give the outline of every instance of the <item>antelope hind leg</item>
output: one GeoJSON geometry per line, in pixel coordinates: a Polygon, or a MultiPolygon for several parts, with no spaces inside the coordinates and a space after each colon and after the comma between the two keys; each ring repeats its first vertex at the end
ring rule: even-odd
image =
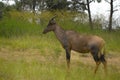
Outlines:
{"type": "Polygon", "coordinates": [[[104,70],[107,75],[107,62],[104,55],[101,55],[100,60],[104,66],[104,70]]]}

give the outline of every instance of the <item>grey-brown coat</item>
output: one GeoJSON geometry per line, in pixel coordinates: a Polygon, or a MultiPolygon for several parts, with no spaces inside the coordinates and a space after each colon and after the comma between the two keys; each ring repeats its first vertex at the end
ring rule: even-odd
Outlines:
{"type": "Polygon", "coordinates": [[[49,22],[47,26],[44,30],[43,32],[44,34],[48,32],[53,31],[55,34],[57,38],[58,39],[65,50],[66,52],[66,57],[68,69],[70,66],[70,62],[71,50],[78,51],[76,52],[83,53],[89,53],[89,51],[92,55],[96,63],[96,68],[94,72],[96,73],[97,70],[100,63],[102,62],[104,66],[104,67],[106,71],[106,62],[104,54],[105,54],[104,48],[105,46],[105,41],[100,37],[93,35],[86,35],[80,34],[74,31],[70,30],[65,30],[61,28],[61,27],[57,25],[54,19],[54,16],[49,22]]]}

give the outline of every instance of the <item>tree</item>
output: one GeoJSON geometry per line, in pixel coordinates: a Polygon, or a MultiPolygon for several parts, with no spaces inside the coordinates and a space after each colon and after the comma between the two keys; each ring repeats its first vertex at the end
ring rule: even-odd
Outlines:
{"type": "Polygon", "coordinates": [[[32,0],[32,5],[33,13],[35,13],[35,9],[37,1],[38,0],[32,0]]]}
{"type": "Polygon", "coordinates": [[[65,9],[67,6],[67,0],[46,0],[45,3],[46,1],[46,5],[49,10],[54,10],[59,9],[60,10],[61,9],[65,9]]]}
{"type": "Polygon", "coordinates": [[[15,2],[15,9],[19,11],[21,11],[22,7],[21,9],[22,3],[20,1],[16,0],[14,0],[15,2]]]}
{"type": "Polygon", "coordinates": [[[37,1],[39,8],[40,11],[44,10],[46,7],[46,5],[45,0],[37,0],[37,1]]]}
{"type": "Polygon", "coordinates": [[[106,0],[104,0],[110,4],[110,14],[109,19],[108,30],[111,31],[112,29],[112,27],[113,15],[114,12],[118,10],[116,9],[114,9],[114,5],[112,4],[117,0],[108,0],[110,1],[106,0]]]}
{"type": "Polygon", "coordinates": [[[29,9],[33,11],[34,14],[35,10],[37,4],[36,4],[38,0],[15,0],[16,5],[16,9],[19,10],[25,10],[29,9]]]}
{"type": "Polygon", "coordinates": [[[90,4],[92,1],[87,0],[87,7],[89,18],[89,24],[91,29],[93,29],[93,25],[92,20],[90,8],[90,4]]]}
{"type": "Polygon", "coordinates": [[[110,5],[111,9],[110,7],[110,12],[109,23],[108,27],[109,25],[109,31],[113,30],[112,29],[112,23],[113,11],[114,13],[113,8],[113,0],[111,0],[110,5]]]}
{"type": "Polygon", "coordinates": [[[3,11],[5,7],[4,3],[0,2],[0,19],[1,19],[3,15],[3,11]]]}
{"type": "Polygon", "coordinates": [[[28,4],[30,9],[31,1],[29,0],[14,0],[16,5],[16,9],[19,11],[27,9],[26,8],[26,5],[28,9],[28,4]]]}
{"type": "Polygon", "coordinates": [[[89,24],[91,29],[93,29],[93,24],[92,20],[90,7],[90,3],[94,1],[94,2],[97,1],[99,3],[102,1],[100,0],[85,0],[87,1],[87,5],[86,3],[87,7],[87,8],[89,19],[89,24]]]}
{"type": "Polygon", "coordinates": [[[86,6],[83,0],[72,0],[69,2],[70,8],[70,10],[73,11],[80,12],[84,12],[86,10],[86,6]]]}

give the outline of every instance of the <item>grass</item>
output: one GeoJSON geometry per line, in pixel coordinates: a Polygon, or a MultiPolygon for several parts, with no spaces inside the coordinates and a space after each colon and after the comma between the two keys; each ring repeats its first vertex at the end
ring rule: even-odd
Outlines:
{"type": "MultiPolygon", "coordinates": [[[[71,14],[64,13],[63,16],[61,13],[57,12],[51,13],[52,12],[47,12],[38,16],[41,20],[41,24],[30,23],[28,22],[28,18],[36,18],[33,14],[20,12],[9,12],[10,17],[6,16],[0,22],[0,80],[79,80],[118,80],[120,77],[120,71],[119,64],[115,65],[111,62],[108,63],[110,63],[108,69],[108,75],[106,76],[102,68],[103,66],[101,65],[96,76],[94,76],[93,71],[95,66],[94,61],[92,64],[88,62],[88,64],[84,64],[85,61],[75,60],[72,57],[71,64],[71,69],[69,73],[66,70],[66,64],[65,53],[63,49],[53,33],[52,32],[48,34],[44,35],[42,33],[43,30],[46,26],[48,21],[54,14],[58,14],[59,15],[57,19],[58,24],[62,26],[65,29],[71,29],[84,34],[91,34],[98,35],[104,38],[106,42],[106,46],[108,54],[110,53],[115,56],[115,58],[119,57],[120,47],[120,36],[119,38],[120,31],[114,31],[110,33],[106,31],[102,30],[94,29],[96,30],[91,31],[88,26],[88,23],[84,24],[78,23],[73,22],[71,19],[75,13],[71,15],[71,14]],[[68,18],[70,19],[64,17],[67,16],[65,17],[72,16],[68,18]],[[59,18],[63,18],[65,20],[63,20],[59,18]]],[[[72,56],[74,56],[78,58],[79,59],[83,57],[75,56],[73,53],[72,56]]]]}
{"type": "MultiPolygon", "coordinates": [[[[65,61],[62,60],[62,62],[56,61],[58,59],[47,57],[48,56],[43,57],[45,58],[45,62],[43,59],[38,59],[42,57],[41,56],[40,54],[37,54],[37,56],[34,55],[35,53],[36,52],[32,53],[33,52],[26,54],[28,53],[18,52],[18,57],[19,58],[15,58],[16,56],[14,55],[11,57],[6,56],[9,57],[5,59],[0,59],[0,79],[3,80],[44,80],[42,79],[47,80],[78,80],[76,79],[85,80],[118,80],[119,78],[120,72],[114,67],[110,67],[108,68],[109,72],[110,73],[106,76],[104,73],[103,69],[101,67],[95,77],[94,75],[93,72],[94,67],[89,65],[85,65],[79,62],[79,63],[74,62],[70,61],[72,62],[71,70],[68,74],[66,71],[65,61]],[[10,58],[14,58],[13,59],[8,59],[10,58]],[[22,55],[20,54],[22,53],[22,55]]],[[[16,54],[15,52],[14,54],[16,54]]],[[[10,54],[8,55],[10,56],[10,54]]]]}

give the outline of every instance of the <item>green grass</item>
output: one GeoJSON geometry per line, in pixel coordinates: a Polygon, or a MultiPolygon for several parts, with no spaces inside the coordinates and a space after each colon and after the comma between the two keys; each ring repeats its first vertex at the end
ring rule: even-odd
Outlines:
{"type": "Polygon", "coordinates": [[[45,35],[42,34],[43,29],[46,27],[47,23],[51,17],[55,14],[58,14],[57,23],[65,29],[71,29],[83,34],[91,34],[101,36],[106,42],[106,46],[108,54],[111,53],[112,55],[119,56],[120,49],[120,36],[119,38],[120,31],[114,31],[110,33],[104,30],[100,30],[96,29],[92,31],[89,28],[88,23],[84,24],[78,23],[73,22],[71,19],[75,13],[71,15],[66,13],[62,14],[58,12],[51,13],[51,12],[42,13],[42,14],[37,16],[41,19],[41,24],[30,23],[28,22],[28,18],[35,18],[37,17],[32,14],[28,13],[12,12],[9,13],[10,16],[5,16],[0,22],[0,80],[118,80],[120,77],[120,72],[119,63],[118,66],[112,65],[112,62],[108,67],[108,75],[106,76],[102,68],[103,67],[101,64],[100,68],[95,76],[94,76],[93,72],[95,65],[93,61],[93,64],[86,64],[82,63],[78,60],[71,60],[71,69],[69,73],[67,72],[66,67],[65,51],[64,50],[61,46],[59,42],[56,38],[54,34],[51,32],[45,35]],[[63,20],[63,22],[61,18],[65,19],[63,20]],[[67,17],[70,16],[72,17],[67,17]]]}
{"type": "Polygon", "coordinates": [[[47,57],[45,61],[41,61],[36,59],[31,59],[31,61],[29,61],[26,57],[22,56],[19,56],[19,59],[11,59],[13,60],[5,59],[0,59],[0,79],[3,80],[44,80],[42,79],[47,80],[74,80],[72,79],[76,80],[80,79],[81,80],[118,80],[120,77],[120,72],[115,68],[109,67],[109,74],[106,76],[104,73],[103,69],[100,68],[98,71],[99,72],[95,75],[94,76],[93,71],[94,67],[93,67],[89,65],[85,65],[81,63],[76,63],[78,64],[72,63],[71,69],[69,73],[67,71],[66,73],[66,68],[65,63],[54,62],[54,60],[58,60],[56,59],[47,59],[47,57]]]}

